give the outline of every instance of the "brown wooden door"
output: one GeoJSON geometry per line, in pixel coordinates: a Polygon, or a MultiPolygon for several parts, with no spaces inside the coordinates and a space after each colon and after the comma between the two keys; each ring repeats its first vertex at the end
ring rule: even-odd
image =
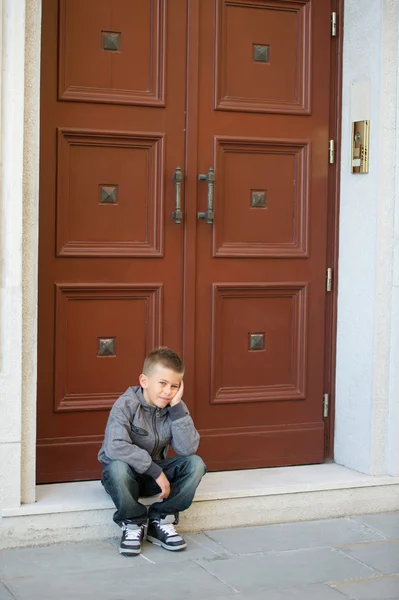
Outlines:
{"type": "Polygon", "coordinates": [[[111,404],[126,387],[136,383],[146,351],[162,342],[183,353],[187,368],[186,397],[202,436],[200,451],[210,470],[321,462],[324,458],[324,426],[322,416],[324,349],[330,65],[330,1],[323,0],[66,0],[43,0],[39,279],[38,482],[96,479],[101,474],[96,457],[111,404]],[[176,191],[172,176],[178,164],[184,171],[183,221],[179,226],[172,220],[176,191]],[[207,211],[208,182],[197,178],[211,167],[215,172],[213,224],[197,219],[197,213],[207,211]]]}
{"type": "Polygon", "coordinates": [[[83,0],[43,0],[41,112],[40,236],[38,386],[38,480],[42,482],[97,478],[100,471],[96,455],[103,435],[107,414],[115,399],[138,377],[145,355],[155,345],[164,343],[182,351],[183,228],[171,219],[175,198],[174,170],[184,163],[186,32],[186,0],[83,0]]]}
{"type": "MultiPolygon", "coordinates": [[[[331,5],[326,0],[199,0],[199,47],[198,164],[200,173],[206,173],[210,166],[215,170],[213,226],[197,220],[195,343],[196,371],[195,417],[202,434],[201,451],[211,469],[245,468],[322,462],[324,457],[324,426],[322,414],[324,347],[329,113],[331,5]]],[[[198,187],[198,211],[207,210],[207,183],[202,181],[198,187]]]]}

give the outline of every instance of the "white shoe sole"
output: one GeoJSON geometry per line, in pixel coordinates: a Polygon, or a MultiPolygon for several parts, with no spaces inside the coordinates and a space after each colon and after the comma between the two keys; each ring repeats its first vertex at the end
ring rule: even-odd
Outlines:
{"type": "Polygon", "coordinates": [[[187,544],[182,545],[177,547],[171,546],[169,546],[156,538],[147,535],[147,540],[155,545],[160,546],[167,550],[172,551],[179,551],[184,550],[187,546],[187,544]]]}
{"type": "Polygon", "coordinates": [[[137,550],[138,549],[119,548],[119,553],[125,556],[135,556],[140,554],[141,553],[141,549],[137,550]]]}

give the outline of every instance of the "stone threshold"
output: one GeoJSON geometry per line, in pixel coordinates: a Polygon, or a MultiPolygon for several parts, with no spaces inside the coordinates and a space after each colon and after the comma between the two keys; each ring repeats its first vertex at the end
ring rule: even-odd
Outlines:
{"type": "MultiPolygon", "coordinates": [[[[256,469],[210,473],[205,476],[198,489],[194,502],[210,501],[311,492],[399,484],[399,477],[365,475],[334,463],[317,465],[256,469]]],[[[37,485],[36,490],[36,503],[26,504],[16,508],[3,509],[2,517],[10,517],[92,510],[112,509],[114,505],[99,481],[87,481],[66,483],[37,485]]],[[[142,502],[147,505],[152,502],[152,498],[143,498],[142,502]]]]}
{"type": "MultiPolygon", "coordinates": [[[[240,526],[332,518],[349,515],[391,511],[399,509],[399,477],[365,475],[333,463],[329,464],[207,473],[199,487],[192,507],[181,515],[180,526],[182,531],[195,531],[240,526]]],[[[99,481],[38,485],[36,503],[2,509],[0,523],[0,548],[43,544],[64,541],[78,541],[118,536],[119,530],[112,520],[114,505],[99,481]],[[25,534],[29,526],[29,537],[25,534]]],[[[142,500],[147,505],[153,501],[150,497],[142,500]]]]}

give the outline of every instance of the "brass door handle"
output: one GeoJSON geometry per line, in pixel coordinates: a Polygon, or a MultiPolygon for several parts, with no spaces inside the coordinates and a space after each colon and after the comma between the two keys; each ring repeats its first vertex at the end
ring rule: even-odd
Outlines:
{"type": "Polygon", "coordinates": [[[176,224],[181,224],[183,218],[183,214],[181,210],[181,184],[183,177],[183,175],[180,167],[177,167],[173,176],[176,185],[175,206],[175,211],[172,212],[172,218],[176,224]]]}
{"type": "Polygon", "coordinates": [[[207,224],[212,225],[214,220],[214,188],[215,176],[213,167],[208,169],[208,174],[202,174],[198,175],[198,181],[203,181],[204,180],[208,182],[208,207],[206,212],[198,212],[197,215],[198,219],[202,220],[206,220],[207,224]]]}

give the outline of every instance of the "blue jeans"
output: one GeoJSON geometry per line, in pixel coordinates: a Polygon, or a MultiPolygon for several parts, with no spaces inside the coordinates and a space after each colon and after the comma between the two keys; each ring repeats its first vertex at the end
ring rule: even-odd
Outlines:
{"type": "Polygon", "coordinates": [[[139,497],[148,496],[153,496],[161,492],[160,488],[152,477],[136,473],[134,469],[125,462],[120,460],[113,460],[107,465],[103,465],[102,483],[106,491],[111,497],[117,509],[113,516],[113,520],[119,525],[124,521],[140,524],[146,523],[148,518],[162,518],[173,514],[177,517],[179,512],[187,509],[191,505],[197,488],[206,470],[205,465],[200,457],[196,455],[174,457],[157,462],[169,481],[171,490],[168,498],[154,503],[150,506],[147,514],[147,507],[139,502],[139,497]]]}

